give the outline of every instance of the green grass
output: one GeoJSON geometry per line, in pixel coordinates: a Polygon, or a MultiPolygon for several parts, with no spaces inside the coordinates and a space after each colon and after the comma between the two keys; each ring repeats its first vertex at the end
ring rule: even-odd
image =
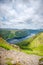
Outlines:
{"type": "Polygon", "coordinates": [[[14,65],[10,62],[12,61],[7,61],[6,64],[9,65],[14,65]]]}
{"type": "Polygon", "coordinates": [[[40,59],[39,60],[39,61],[43,61],[43,58],[42,58],[40,59]]]}
{"type": "Polygon", "coordinates": [[[6,60],[12,61],[14,59],[10,58],[6,58],[6,60]]]}
{"type": "Polygon", "coordinates": [[[39,61],[39,65],[43,65],[43,64],[42,61],[43,63],[43,58],[40,58],[39,61]]]}
{"type": "Polygon", "coordinates": [[[34,54],[43,56],[43,32],[40,33],[30,38],[16,44],[22,49],[22,51],[28,54],[34,54]]]}
{"type": "Polygon", "coordinates": [[[18,49],[14,47],[5,41],[4,39],[0,38],[0,47],[5,48],[7,50],[16,50],[18,49]]]}
{"type": "Polygon", "coordinates": [[[19,62],[12,64],[11,61],[7,61],[6,64],[9,65],[23,65],[19,62]]]}

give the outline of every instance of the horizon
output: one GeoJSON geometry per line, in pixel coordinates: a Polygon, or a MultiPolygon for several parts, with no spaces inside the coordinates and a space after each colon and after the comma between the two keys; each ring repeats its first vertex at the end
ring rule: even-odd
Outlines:
{"type": "Polygon", "coordinates": [[[0,30],[42,30],[43,32],[43,29],[20,29],[8,28],[0,28],[0,30]]]}

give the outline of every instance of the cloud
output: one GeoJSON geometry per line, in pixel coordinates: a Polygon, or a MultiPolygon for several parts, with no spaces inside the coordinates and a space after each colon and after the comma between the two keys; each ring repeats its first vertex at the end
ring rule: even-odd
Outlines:
{"type": "Polygon", "coordinates": [[[14,28],[21,29],[25,29],[23,28],[30,29],[43,29],[43,0],[0,0],[0,28],[12,28],[16,29],[14,28]]]}

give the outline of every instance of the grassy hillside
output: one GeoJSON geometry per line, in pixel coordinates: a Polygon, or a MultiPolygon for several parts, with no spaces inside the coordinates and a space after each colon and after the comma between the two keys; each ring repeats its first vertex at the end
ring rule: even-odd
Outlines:
{"type": "Polygon", "coordinates": [[[20,48],[24,52],[28,54],[37,54],[37,55],[41,55],[42,56],[43,55],[43,32],[40,33],[28,39],[24,40],[22,42],[20,42],[15,45],[12,44],[12,45],[8,43],[5,40],[0,37],[0,47],[3,47],[4,48],[7,49],[7,50],[14,49],[14,50],[16,49],[17,50],[18,47],[20,47],[20,48]],[[18,45],[16,46],[16,45],[18,45]],[[17,46],[19,46],[17,47],[17,46]]]}
{"type": "Polygon", "coordinates": [[[29,53],[32,54],[43,55],[43,32],[40,33],[34,36],[29,39],[27,39],[21,42],[17,43],[17,45],[21,48],[23,52],[25,52],[29,54],[29,53]]]}
{"type": "Polygon", "coordinates": [[[5,48],[7,50],[18,50],[19,47],[17,45],[13,45],[12,43],[12,45],[8,43],[3,39],[0,37],[0,47],[5,48]]]}
{"type": "Polygon", "coordinates": [[[1,37],[6,40],[8,39],[15,38],[22,38],[28,35],[27,31],[25,30],[11,30],[1,29],[0,32],[0,37],[1,37]]]}

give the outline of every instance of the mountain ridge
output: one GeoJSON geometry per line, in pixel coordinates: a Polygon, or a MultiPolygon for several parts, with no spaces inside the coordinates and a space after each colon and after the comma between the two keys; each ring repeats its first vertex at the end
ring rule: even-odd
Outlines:
{"type": "Polygon", "coordinates": [[[29,53],[38,54],[39,55],[43,55],[43,32],[37,34],[36,35],[31,37],[31,38],[24,40],[21,42],[17,43],[17,44],[24,52],[29,53]],[[30,49],[30,52],[29,51],[30,49]]]}

